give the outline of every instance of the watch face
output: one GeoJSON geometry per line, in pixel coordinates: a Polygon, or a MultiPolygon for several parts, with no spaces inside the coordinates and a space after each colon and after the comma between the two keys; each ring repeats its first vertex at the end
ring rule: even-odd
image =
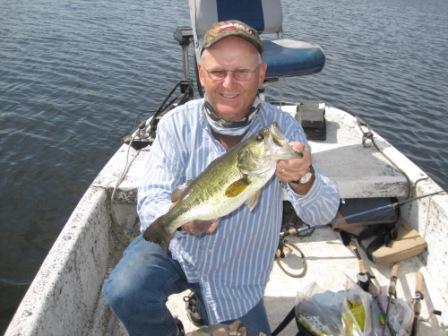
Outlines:
{"type": "Polygon", "coordinates": [[[305,175],[300,178],[300,180],[299,180],[301,184],[305,184],[310,181],[311,178],[313,174],[311,171],[310,171],[305,174],[305,175]]]}

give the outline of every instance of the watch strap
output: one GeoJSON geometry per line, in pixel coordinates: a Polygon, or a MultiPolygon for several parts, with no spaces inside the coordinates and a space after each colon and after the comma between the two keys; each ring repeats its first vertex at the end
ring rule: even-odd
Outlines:
{"type": "Polygon", "coordinates": [[[312,178],[315,172],[312,166],[313,165],[311,165],[307,173],[298,179],[290,182],[297,184],[305,184],[309,182],[312,178]],[[302,181],[304,177],[305,177],[309,174],[310,174],[308,178],[304,182],[302,181]]]}

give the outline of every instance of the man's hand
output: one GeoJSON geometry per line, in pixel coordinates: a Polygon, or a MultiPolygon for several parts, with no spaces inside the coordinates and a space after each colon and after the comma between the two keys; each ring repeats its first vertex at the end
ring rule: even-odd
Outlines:
{"type": "Polygon", "coordinates": [[[276,175],[279,181],[291,183],[291,187],[297,192],[301,194],[305,194],[311,187],[314,181],[314,174],[309,182],[305,184],[300,184],[293,181],[297,181],[307,173],[308,173],[311,167],[312,162],[311,157],[311,153],[310,149],[305,147],[302,143],[298,142],[291,142],[290,145],[295,151],[304,153],[302,158],[287,160],[280,160],[277,162],[276,175]]]}
{"type": "Polygon", "coordinates": [[[205,233],[206,234],[210,234],[214,232],[217,228],[219,224],[219,219],[214,219],[216,220],[207,221],[203,221],[197,220],[190,222],[187,223],[181,226],[182,230],[188,233],[193,235],[197,235],[205,233]]]}

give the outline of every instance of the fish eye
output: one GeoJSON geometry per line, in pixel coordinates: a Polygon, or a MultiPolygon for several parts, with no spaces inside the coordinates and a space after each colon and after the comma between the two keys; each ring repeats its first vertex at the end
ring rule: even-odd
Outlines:
{"type": "Polygon", "coordinates": [[[263,141],[264,137],[263,134],[259,133],[256,138],[257,141],[259,142],[263,141]]]}

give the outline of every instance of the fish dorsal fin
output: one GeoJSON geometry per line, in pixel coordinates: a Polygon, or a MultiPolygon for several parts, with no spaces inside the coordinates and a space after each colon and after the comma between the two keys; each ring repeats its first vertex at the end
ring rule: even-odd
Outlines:
{"type": "Polygon", "coordinates": [[[243,177],[229,185],[225,191],[225,195],[230,198],[236,197],[237,196],[243,192],[250,184],[250,182],[246,175],[243,176],[243,177]]]}
{"type": "Polygon", "coordinates": [[[250,211],[254,211],[253,210],[256,206],[257,205],[261,194],[261,190],[258,190],[252,194],[247,200],[246,203],[250,211]]]}
{"type": "Polygon", "coordinates": [[[188,188],[191,184],[192,180],[188,180],[183,184],[178,187],[172,192],[171,197],[171,202],[173,203],[177,202],[184,197],[187,192],[188,188]]]}

